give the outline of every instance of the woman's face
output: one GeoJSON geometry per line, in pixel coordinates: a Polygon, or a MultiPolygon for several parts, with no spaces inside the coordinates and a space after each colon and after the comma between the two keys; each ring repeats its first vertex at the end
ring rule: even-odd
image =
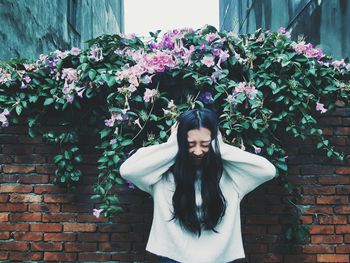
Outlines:
{"type": "Polygon", "coordinates": [[[208,153],[211,141],[211,132],[209,129],[205,128],[199,128],[201,129],[197,129],[189,130],[187,134],[187,138],[189,146],[189,154],[191,159],[195,165],[200,165],[205,155],[208,153]]]}

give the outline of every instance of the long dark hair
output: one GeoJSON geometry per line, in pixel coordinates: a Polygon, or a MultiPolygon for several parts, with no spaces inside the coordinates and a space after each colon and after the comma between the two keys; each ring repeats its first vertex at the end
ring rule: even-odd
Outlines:
{"type": "Polygon", "coordinates": [[[215,112],[207,109],[196,109],[187,111],[180,115],[177,136],[179,148],[174,165],[171,167],[174,177],[176,188],[172,199],[174,211],[172,220],[178,220],[181,226],[185,229],[200,236],[202,229],[209,230],[216,232],[215,228],[225,214],[226,206],[226,202],[219,185],[220,179],[222,175],[223,166],[217,139],[218,127],[218,120],[215,112]],[[212,143],[210,143],[208,152],[205,156],[201,164],[202,171],[201,178],[202,211],[203,215],[202,220],[199,219],[196,212],[195,191],[196,168],[190,159],[189,152],[189,144],[187,138],[189,130],[204,128],[210,129],[212,143]]]}

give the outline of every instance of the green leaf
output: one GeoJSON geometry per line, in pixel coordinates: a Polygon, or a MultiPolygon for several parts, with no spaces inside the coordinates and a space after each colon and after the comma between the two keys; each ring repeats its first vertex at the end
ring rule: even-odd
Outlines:
{"type": "Polygon", "coordinates": [[[53,98],[46,98],[44,102],[45,107],[46,106],[51,104],[55,101],[54,100],[53,98]]]}
{"type": "Polygon", "coordinates": [[[108,128],[106,128],[99,132],[100,134],[100,138],[102,139],[109,135],[112,131],[112,129],[108,128]]]}
{"type": "Polygon", "coordinates": [[[18,104],[15,109],[18,116],[19,115],[20,115],[22,111],[23,107],[22,106],[18,104]]]}
{"type": "Polygon", "coordinates": [[[122,146],[127,146],[133,143],[134,142],[130,139],[125,139],[127,140],[123,140],[121,143],[122,146]]]}

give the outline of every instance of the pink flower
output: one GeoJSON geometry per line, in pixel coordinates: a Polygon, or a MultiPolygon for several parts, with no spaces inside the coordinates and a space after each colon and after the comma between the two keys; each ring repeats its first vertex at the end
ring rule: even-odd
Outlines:
{"type": "Polygon", "coordinates": [[[214,39],[220,36],[216,33],[210,33],[206,35],[205,38],[208,42],[209,43],[210,43],[214,40],[216,40],[214,39]]]}
{"type": "Polygon", "coordinates": [[[77,94],[81,99],[83,96],[83,92],[87,89],[84,87],[80,87],[82,88],[76,88],[77,94]]]}
{"type": "Polygon", "coordinates": [[[215,65],[214,57],[210,55],[211,56],[205,56],[201,61],[202,63],[208,67],[211,67],[215,65]]]}
{"type": "Polygon", "coordinates": [[[30,83],[31,79],[29,76],[25,76],[23,79],[27,84],[30,83]]]}
{"type": "Polygon", "coordinates": [[[103,213],[104,209],[93,209],[93,215],[97,218],[99,218],[101,213],[102,211],[103,213]]]}
{"type": "Polygon", "coordinates": [[[152,83],[152,77],[155,75],[148,76],[150,75],[146,75],[142,78],[142,82],[145,84],[149,84],[152,83]]]}
{"type": "Polygon", "coordinates": [[[316,105],[316,110],[321,112],[322,115],[324,113],[327,112],[327,109],[324,108],[324,104],[317,102],[316,105]]]}
{"type": "Polygon", "coordinates": [[[143,97],[144,101],[147,102],[153,101],[153,100],[157,93],[157,90],[155,89],[149,89],[147,87],[143,97]]]}
{"type": "Polygon", "coordinates": [[[76,56],[80,54],[80,49],[76,47],[74,47],[70,50],[70,54],[76,56]]]}
{"type": "Polygon", "coordinates": [[[254,150],[256,154],[260,154],[261,152],[261,148],[254,145],[253,146],[254,150]]]}
{"type": "Polygon", "coordinates": [[[286,32],[285,28],[284,27],[280,27],[278,32],[282,34],[285,34],[286,32]]]}
{"type": "Polygon", "coordinates": [[[65,68],[62,70],[62,74],[61,79],[65,79],[69,81],[70,83],[73,82],[77,81],[77,80],[79,76],[77,70],[72,68],[65,68]]]}
{"type": "Polygon", "coordinates": [[[88,57],[96,61],[102,61],[103,59],[102,49],[96,46],[95,46],[93,47],[92,47],[90,51],[90,56],[88,57]]]}

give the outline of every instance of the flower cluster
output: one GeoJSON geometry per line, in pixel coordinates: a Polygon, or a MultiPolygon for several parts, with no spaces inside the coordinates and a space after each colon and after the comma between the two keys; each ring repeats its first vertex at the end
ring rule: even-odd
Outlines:
{"type": "Polygon", "coordinates": [[[231,101],[235,101],[235,99],[238,95],[243,94],[249,99],[254,99],[258,91],[257,90],[254,86],[249,85],[245,82],[241,82],[233,89],[232,93],[231,97],[228,99],[231,101]]]}
{"type": "Polygon", "coordinates": [[[11,73],[9,72],[5,69],[0,68],[0,84],[3,84],[9,81],[11,81],[11,73]]]}
{"type": "Polygon", "coordinates": [[[303,54],[307,57],[310,58],[315,58],[318,60],[322,59],[325,56],[320,48],[313,48],[313,46],[311,43],[305,44],[305,41],[301,41],[303,42],[295,43],[293,46],[294,50],[298,53],[303,54]]]}

